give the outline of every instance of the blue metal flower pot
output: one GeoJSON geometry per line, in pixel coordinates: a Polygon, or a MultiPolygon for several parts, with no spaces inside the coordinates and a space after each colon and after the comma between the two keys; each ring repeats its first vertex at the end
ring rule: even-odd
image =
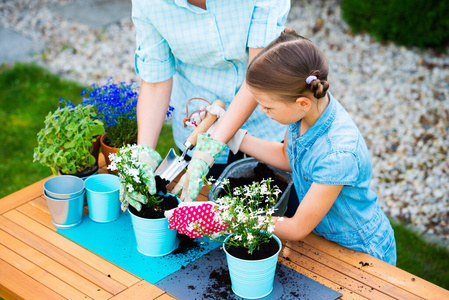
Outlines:
{"type": "Polygon", "coordinates": [[[85,180],[86,195],[89,211],[89,218],[94,221],[103,223],[115,221],[120,215],[120,203],[119,198],[120,182],[119,177],[111,174],[99,174],[91,176],[85,180]]]}
{"type": "Polygon", "coordinates": [[[153,219],[142,218],[135,215],[129,210],[133,227],[137,243],[137,247],[138,251],[147,256],[163,256],[169,254],[178,247],[179,241],[177,238],[177,231],[169,229],[169,223],[167,218],[153,219]]]}
{"type": "MultiPolygon", "coordinates": [[[[226,254],[233,292],[240,297],[248,299],[256,299],[264,297],[272,292],[276,267],[280,250],[282,246],[281,241],[276,236],[272,235],[273,238],[278,242],[279,248],[276,254],[268,258],[259,260],[246,260],[234,257],[226,251],[226,247],[223,248],[226,254]]],[[[229,236],[224,240],[226,241],[232,236],[229,236]]]]}

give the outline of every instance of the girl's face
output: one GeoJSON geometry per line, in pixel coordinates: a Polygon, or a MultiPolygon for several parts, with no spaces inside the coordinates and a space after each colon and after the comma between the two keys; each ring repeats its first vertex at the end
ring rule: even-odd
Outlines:
{"type": "Polygon", "coordinates": [[[287,102],[275,99],[273,95],[258,91],[252,88],[251,91],[256,100],[259,104],[259,110],[263,112],[270,118],[274,120],[283,125],[287,125],[295,123],[300,120],[304,117],[305,113],[302,108],[300,103],[296,102],[287,102]]]}

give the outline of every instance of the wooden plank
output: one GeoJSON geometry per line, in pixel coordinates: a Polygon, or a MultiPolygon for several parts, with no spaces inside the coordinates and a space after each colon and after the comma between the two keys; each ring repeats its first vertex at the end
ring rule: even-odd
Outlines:
{"type": "Polygon", "coordinates": [[[33,206],[31,201],[27,203],[22,205],[15,209],[18,211],[38,222],[53,231],[57,231],[56,230],[52,223],[50,214],[45,212],[38,207],[34,205],[33,206]]]}
{"type": "Polygon", "coordinates": [[[103,274],[107,274],[107,278],[113,279],[128,287],[131,286],[140,281],[140,278],[119,267],[98,255],[77,244],[56,232],[55,232],[36,222],[24,215],[14,210],[3,215],[15,223],[27,229],[34,234],[41,237],[45,237],[45,240],[55,246],[74,257],[82,257],[82,262],[97,270],[103,274]]]}
{"type": "Polygon", "coordinates": [[[324,277],[314,273],[289,260],[280,257],[279,262],[292,269],[322,284],[327,287],[336,291],[344,295],[340,299],[344,299],[363,300],[368,299],[351,291],[331,281],[324,277]]]}
{"type": "MultiPolygon", "coordinates": [[[[37,225],[42,226],[36,222],[31,222],[27,225],[22,227],[3,216],[0,216],[0,228],[39,251],[43,253],[79,274],[113,295],[117,294],[126,288],[126,286],[109,277],[104,273],[103,273],[84,262],[84,257],[80,256],[76,257],[69,254],[45,240],[47,236],[38,236],[24,229],[37,225]]],[[[62,236],[59,237],[67,242],[66,248],[70,248],[72,246],[80,246],[62,236]]],[[[53,232],[47,229],[48,232],[53,232]]]]}
{"type": "Polygon", "coordinates": [[[16,295],[18,295],[18,298],[31,299],[66,299],[50,289],[43,285],[38,282],[23,272],[15,268],[6,262],[2,259],[0,259],[0,280],[1,284],[0,288],[7,290],[16,295]]]}
{"type": "Polygon", "coordinates": [[[13,236],[0,229],[0,238],[1,244],[17,253],[19,255],[26,258],[36,265],[40,267],[77,289],[83,292],[90,297],[97,299],[109,299],[112,295],[104,290],[99,286],[86,279],[65,266],[43,254],[32,247],[13,236]]]}
{"type": "Polygon", "coordinates": [[[49,211],[47,202],[44,196],[42,194],[41,196],[34,199],[28,202],[27,203],[35,207],[40,210],[44,213],[48,214],[50,217],[50,213],[49,211]]]}
{"type": "Polygon", "coordinates": [[[100,169],[102,169],[107,172],[106,165],[106,161],[103,153],[99,153],[98,162],[100,169]]]}
{"type": "Polygon", "coordinates": [[[154,299],[160,296],[166,292],[159,288],[144,280],[142,280],[124,291],[118,294],[111,298],[111,300],[118,300],[139,299],[154,299]]]}
{"type": "Polygon", "coordinates": [[[0,200],[0,215],[35,198],[43,194],[43,184],[46,180],[53,176],[50,176],[41,180],[29,186],[7,196],[1,199],[0,200]]]}
{"type": "Polygon", "coordinates": [[[20,297],[13,292],[6,288],[6,286],[2,285],[1,280],[0,282],[0,298],[11,300],[20,300],[25,298],[21,297],[20,297]]]}
{"type": "Polygon", "coordinates": [[[346,274],[339,272],[327,266],[313,260],[308,257],[301,254],[295,251],[288,247],[284,247],[283,252],[283,257],[287,258],[291,261],[312,272],[320,276],[324,277],[333,282],[364,297],[371,299],[395,299],[377,290],[373,288],[375,287],[368,286],[359,281],[347,276],[346,274]]]}
{"type": "Polygon", "coordinates": [[[0,244],[0,257],[12,266],[21,271],[25,273],[29,276],[47,287],[60,295],[65,297],[69,299],[87,299],[86,295],[82,293],[58,278],[45,270],[39,267],[33,263],[0,244]]]}
{"type": "MultiPolygon", "coordinates": [[[[287,242],[286,245],[301,254],[310,258],[315,261],[344,274],[366,285],[374,288],[394,298],[401,299],[420,299],[422,298],[410,292],[402,289],[386,281],[381,277],[374,276],[366,272],[332,256],[323,251],[319,251],[315,248],[302,242],[287,242]]],[[[364,253],[366,259],[373,260],[375,265],[378,260],[364,253]]]]}
{"type": "Polygon", "coordinates": [[[179,299],[167,293],[164,294],[159,297],[155,299],[159,300],[172,300],[179,299]]]}
{"type": "Polygon", "coordinates": [[[449,299],[449,291],[438,286],[403,270],[370,256],[365,253],[346,248],[336,243],[332,242],[314,234],[311,234],[302,241],[314,247],[319,251],[325,252],[357,268],[361,268],[366,272],[381,278],[386,281],[401,288],[401,289],[412,292],[419,297],[426,298],[430,295],[435,295],[435,298],[445,299],[449,299]],[[360,262],[367,263],[370,265],[362,268],[360,262]],[[367,257],[371,258],[368,261],[367,257]]]}

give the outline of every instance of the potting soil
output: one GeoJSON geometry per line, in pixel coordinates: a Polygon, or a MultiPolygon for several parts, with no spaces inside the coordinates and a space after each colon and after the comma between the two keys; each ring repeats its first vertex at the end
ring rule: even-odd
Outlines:
{"type": "MultiPolygon", "coordinates": [[[[263,180],[270,179],[270,186],[273,187],[277,186],[281,191],[278,197],[281,198],[282,194],[286,189],[289,183],[281,179],[276,176],[274,171],[267,166],[266,164],[259,162],[254,169],[254,173],[250,175],[246,176],[236,177],[229,177],[229,187],[231,190],[235,188],[241,187],[246,185],[250,185],[254,182],[260,182],[263,180]]],[[[219,194],[219,197],[223,197],[226,193],[224,189],[222,189],[219,194]]]]}
{"type": "Polygon", "coordinates": [[[156,190],[159,195],[158,196],[162,201],[155,206],[151,207],[145,204],[143,204],[140,211],[137,211],[134,207],[130,206],[128,207],[131,212],[136,216],[143,218],[149,219],[153,219],[164,218],[164,212],[171,209],[178,207],[178,202],[177,197],[167,193],[166,186],[170,181],[163,179],[159,175],[155,176],[156,190]]]}
{"type": "Polygon", "coordinates": [[[252,254],[249,254],[247,248],[239,246],[228,246],[226,249],[228,253],[235,257],[247,260],[255,260],[264,259],[273,256],[279,249],[279,244],[274,238],[270,238],[269,243],[264,243],[259,246],[259,249],[255,249],[252,254]]]}

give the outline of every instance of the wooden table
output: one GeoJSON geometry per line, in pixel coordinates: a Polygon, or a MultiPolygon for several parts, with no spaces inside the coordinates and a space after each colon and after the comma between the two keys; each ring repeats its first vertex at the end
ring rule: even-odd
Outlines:
{"type": "MultiPolygon", "coordinates": [[[[6,299],[156,299],[175,299],[171,295],[57,233],[51,222],[51,219],[43,193],[44,179],[0,200],[0,296],[6,299]]],[[[303,242],[285,242],[279,260],[287,266],[343,294],[342,299],[449,299],[449,291],[377,259],[367,254],[350,250],[311,233],[303,242]]],[[[105,173],[104,157],[100,155],[100,172],[105,173]]],[[[207,189],[203,189],[200,198],[206,200],[207,189]]],[[[168,189],[173,188],[173,182],[168,189]]]]}

